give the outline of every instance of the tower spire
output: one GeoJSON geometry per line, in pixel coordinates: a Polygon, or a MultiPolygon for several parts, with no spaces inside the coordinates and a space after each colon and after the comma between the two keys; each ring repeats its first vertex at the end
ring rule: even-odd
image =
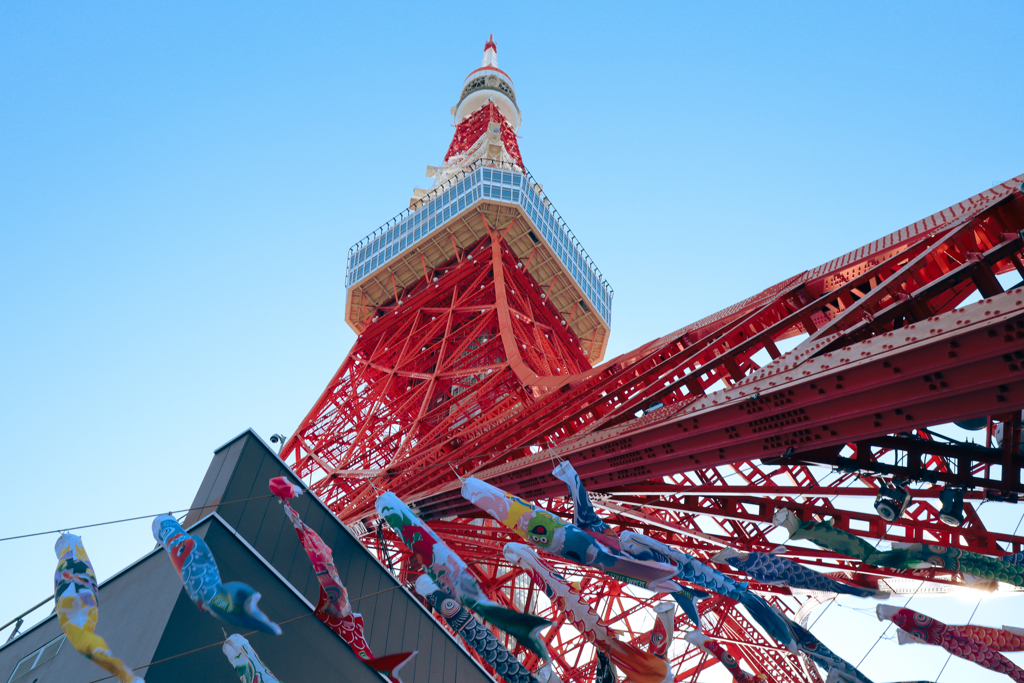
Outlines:
{"type": "Polygon", "coordinates": [[[489,37],[488,41],[485,43],[482,67],[498,67],[497,54],[497,47],[494,41],[492,32],[489,37]]]}

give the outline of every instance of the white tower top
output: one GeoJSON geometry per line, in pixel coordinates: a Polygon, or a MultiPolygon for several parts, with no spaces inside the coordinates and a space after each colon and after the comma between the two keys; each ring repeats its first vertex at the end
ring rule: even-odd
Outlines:
{"type": "Polygon", "coordinates": [[[455,124],[459,123],[489,101],[493,101],[514,131],[518,131],[521,123],[521,113],[517,104],[513,81],[510,76],[498,67],[497,54],[497,47],[492,34],[484,45],[484,54],[481,67],[472,71],[465,79],[459,101],[453,110],[455,124]]]}

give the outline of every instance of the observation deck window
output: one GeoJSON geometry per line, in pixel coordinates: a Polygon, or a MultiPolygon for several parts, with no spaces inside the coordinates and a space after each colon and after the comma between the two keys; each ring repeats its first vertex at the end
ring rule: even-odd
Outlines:
{"type": "Polygon", "coordinates": [[[483,198],[519,204],[547,242],[582,292],[590,300],[596,313],[609,324],[613,290],[546,197],[536,189],[537,185],[531,176],[515,167],[508,170],[493,168],[493,162],[480,161],[477,168],[471,168],[444,187],[424,196],[416,207],[405,211],[350,249],[347,265],[346,286],[351,286],[406,249],[483,198]]]}

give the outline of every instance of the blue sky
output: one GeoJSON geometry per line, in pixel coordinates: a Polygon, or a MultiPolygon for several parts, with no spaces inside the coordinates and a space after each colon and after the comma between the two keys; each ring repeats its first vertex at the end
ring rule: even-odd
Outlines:
{"type": "MultiPolygon", "coordinates": [[[[744,3],[595,5],[532,3],[444,8],[424,3],[301,4],[17,3],[0,3],[0,429],[7,482],[0,536],[188,507],[215,448],[250,425],[263,435],[291,432],[315,400],[355,338],[343,321],[343,267],[348,247],[405,207],[414,186],[426,186],[425,165],[440,163],[452,134],[449,110],[492,31],[524,114],[520,145],[526,164],[615,288],[610,354],[623,352],[1024,171],[1024,138],[1021,134],[1024,5],[1017,3],[744,3]]],[[[1,572],[0,623],[51,592],[53,537],[3,543],[1,572]]],[[[83,533],[102,579],[153,546],[146,521],[83,533]]],[[[916,666],[913,677],[935,677],[945,656],[922,646],[899,649],[883,640],[864,665],[875,680],[893,680],[885,666],[916,666]]],[[[842,642],[851,627],[872,641],[882,627],[854,612],[832,608],[816,628],[825,641],[856,662],[867,647],[842,642]]],[[[998,626],[1020,598],[984,601],[974,622],[998,626]]],[[[998,680],[975,666],[952,662],[940,680],[998,680]]],[[[926,601],[938,618],[965,619],[975,603],[926,601]]]]}

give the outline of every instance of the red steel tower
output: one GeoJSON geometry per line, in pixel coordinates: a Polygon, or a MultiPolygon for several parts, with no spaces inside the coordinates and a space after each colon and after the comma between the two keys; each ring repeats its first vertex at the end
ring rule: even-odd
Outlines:
{"type": "MultiPolygon", "coordinates": [[[[1004,287],[1013,271],[1024,278],[1024,195],[1020,176],[783,282],[727,309],[606,362],[613,291],[523,163],[516,136],[521,117],[512,80],[498,65],[494,38],[486,42],[483,64],[467,76],[453,114],[457,129],[441,167],[427,167],[434,186],[414,192],[409,207],[348,251],[346,319],[359,338],[281,455],[402,579],[411,578],[407,552],[374,516],[377,492],[389,489],[414,506],[472,567],[493,599],[550,617],[557,625],[546,633],[562,681],[592,681],[594,648],[540,597],[519,568],[509,566],[500,550],[511,536],[459,496],[460,477],[472,475],[570,517],[564,486],[550,475],[556,461],[570,460],[613,528],[636,528],[706,561],[724,547],[768,552],[774,514],[786,507],[803,519],[831,518],[837,527],[866,538],[937,543],[994,555],[1024,550],[1024,538],[986,530],[972,503],[982,499],[1015,502],[1022,492],[1020,430],[1024,394],[1024,289],[1004,287]],[[984,431],[980,446],[943,437],[932,427],[953,422],[984,431]],[[887,514],[892,489],[909,493],[906,509],[887,514]],[[853,503],[843,510],[836,500],[878,500],[881,517],[853,503]]],[[[744,666],[778,682],[824,680],[813,664],[781,648],[723,597],[701,602],[706,631],[717,637],[744,666]]],[[[963,585],[963,576],[948,570],[887,570],[822,550],[791,548],[787,556],[852,583],[895,590],[963,585]]],[[[586,569],[561,563],[560,570],[579,581],[584,594],[608,622],[637,641],[649,626],[654,597],[586,569]]],[[[751,582],[777,608],[799,619],[828,597],[751,582]]],[[[679,640],[671,652],[676,681],[690,681],[714,661],[679,640]]],[[[747,580],[726,564],[715,568],[747,580]]],[[[678,629],[694,628],[678,613],[678,629]]],[[[534,655],[516,648],[530,665],[534,655]]]]}

